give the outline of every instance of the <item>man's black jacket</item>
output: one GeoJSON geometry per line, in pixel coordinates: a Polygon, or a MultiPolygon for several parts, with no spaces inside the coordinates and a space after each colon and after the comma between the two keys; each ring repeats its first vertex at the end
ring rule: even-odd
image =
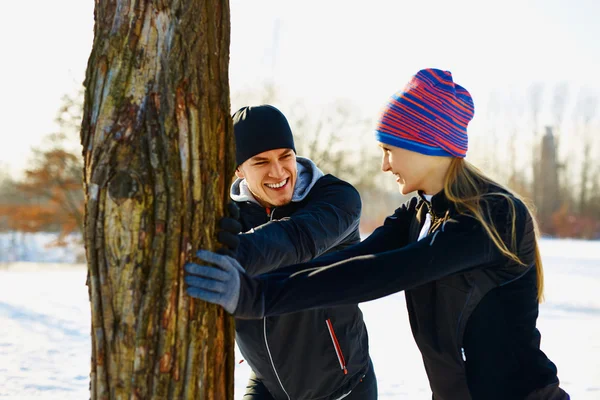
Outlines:
{"type": "MultiPolygon", "coordinates": [[[[236,320],[237,343],[243,355],[257,376],[277,400],[331,400],[340,398],[355,387],[368,369],[369,357],[367,332],[359,307],[353,304],[255,320],[236,320]]],[[[311,161],[298,157],[298,177],[292,203],[270,210],[270,214],[254,200],[241,180],[232,185],[232,198],[240,206],[240,221],[246,233],[239,235],[240,241],[236,257],[250,275],[264,273],[286,265],[307,261],[328,252],[342,249],[360,241],[358,227],[361,210],[360,196],[353,186],[330,175],[323,175],[311,161]]]]}

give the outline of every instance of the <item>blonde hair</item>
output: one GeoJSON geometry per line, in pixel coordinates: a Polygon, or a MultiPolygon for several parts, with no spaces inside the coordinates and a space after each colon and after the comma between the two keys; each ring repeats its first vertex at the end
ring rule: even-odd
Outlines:
{"type": "Polygon", "coordinates": [[[527,265],[516,255],[516,213],[515,198],[522,202],[531,216],[535,234],[535,260],[537,276],[537,298],[540,303],[543,299],[543,291],[544,283],[542,262],[538,244],[539,230],[530,208],[523,199],[486,176],[473,165],[461,158],[453,158],[444,181],[444,191],[446,196],[455,206],[459,213],[468,212],[474,216],[482,225],[484,229],[500,252],[507,257],[521,265],[527,265]],[[505,244],[496,227],[491,222],[490,209],[482,208],[482,199],[493,197],[503,197],[508,202],[511,220],[510,247],[505,244]],[[490,193],[484,192],[482,185],[490,184],[506,190],[509,194],[498,191],[490,193]]]}

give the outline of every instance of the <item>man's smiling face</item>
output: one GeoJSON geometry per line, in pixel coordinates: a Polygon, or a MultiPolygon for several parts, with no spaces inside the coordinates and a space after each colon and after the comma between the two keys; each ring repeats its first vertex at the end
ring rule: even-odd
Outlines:
{"type": "Polygon", "coordinates": [[[291,149],[275,149],[260,153],[247,160],[236,169],[236,176],[241,179],[245,179],[250,190],[256,199],[262,206],[271,208],[281,206],[291,202],[292,196],[297,177],[296,153],[291,149]]]}

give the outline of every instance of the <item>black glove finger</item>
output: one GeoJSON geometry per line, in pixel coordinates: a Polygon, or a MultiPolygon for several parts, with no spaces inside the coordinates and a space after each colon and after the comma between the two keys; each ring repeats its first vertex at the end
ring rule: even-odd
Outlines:
{"type": "Polygon", "coordinates": [[[217,249],[216,253],[223,255],[229,256],[233,258],[235,258],[235,255],[233,251],[225,247],[224,247],[217,249]]]}
{"type": "Polygon", "coordinates": [[[238,220],[228,217],[224,217],[219,220],[219,228],[237,235],[239,233],[242,231],[242,226],[238,220]]]}
{"type": "Polygon", "coordinates": [[[225,231],[219,231],[217,234],[217,240],[228,248],[233,251],[236,251],[238,246],[239,246],[240,241],[238,235],[225,231]]]}
{"type": "Polygon", "coordinates": [[[232,218],[239,220],[240,216],[240,210],[238,205],[234,202],[229,202],[227,205],[228,215],[232,218]]]}

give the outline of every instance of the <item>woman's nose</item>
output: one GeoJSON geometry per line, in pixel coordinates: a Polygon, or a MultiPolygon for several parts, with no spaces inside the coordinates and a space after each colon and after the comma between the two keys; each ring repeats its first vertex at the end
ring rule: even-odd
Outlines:
{"type": "Polygon", "coordinates": [[[388,158],[385,156],[382,157],[382,162],[381,169],[383,172],[387,172],[390,168],[388,158]]]}

